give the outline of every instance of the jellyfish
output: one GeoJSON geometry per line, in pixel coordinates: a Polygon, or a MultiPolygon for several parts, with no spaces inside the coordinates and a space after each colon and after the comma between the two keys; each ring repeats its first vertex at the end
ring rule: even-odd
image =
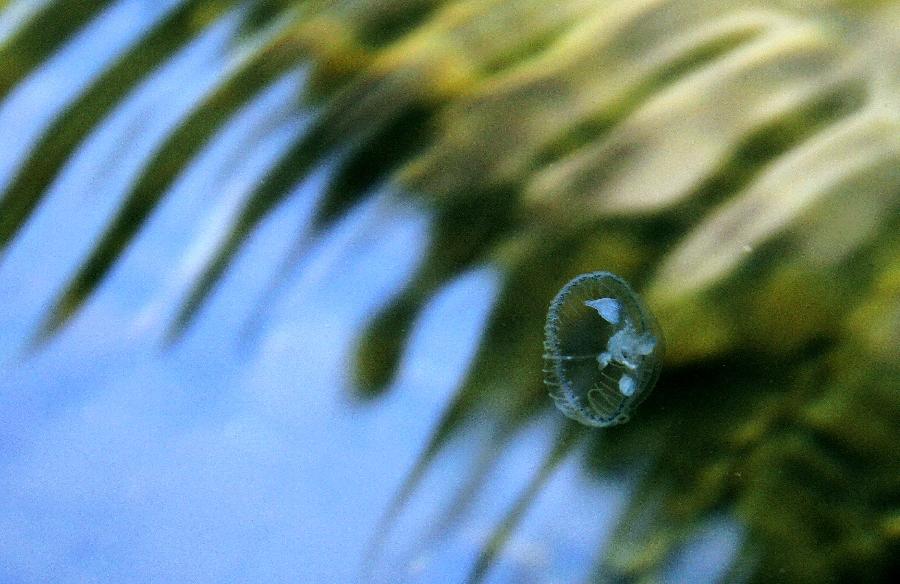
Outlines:
{"type": "Polygon", "coordinates": [[[565,415],[588,426],[603,427],[627,422],[634,409],[645,399],[654,386],[659,375],[664,349],[662,332],[653,316],[640,299],[623,279],[609,272],[594,272],[577,276],[564,286],[550,305],[545,330],[545,382],[558,409],[565,415]]]}

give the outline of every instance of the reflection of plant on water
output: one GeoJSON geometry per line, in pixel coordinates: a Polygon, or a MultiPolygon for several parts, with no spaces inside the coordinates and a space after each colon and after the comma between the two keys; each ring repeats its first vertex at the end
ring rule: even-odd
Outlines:
{"type": "MultiPolygon", "coordinates": [[[[599,556],[596,572],[638,579],[658,574],[705,520],[725,513],[745,526],[747,535],[734,570],[760,580],[820,581],[885,577],[898,541],[898,353],[897,205],[900,188],[900,104],[897,93],[900,15],[891,2],[708,2],[696,0],[591,2],[390,0],[335,2],[274,0],[251,4],[240,44],[226,70],[152,155],[92,250],[47,314],[39,339],[55,335],[96,291],[192,159],[239,109],[285,72],[303,62],[310,66],[305,98],[315,109],[314,121],[270,169],[238,212],[171,326],[173,339],[186,331],[253,231],[313,171],[338,160],[300,249],[325,232],[384,180],[403,186],[413,202],[433,215],[431,243],[416,276],[363,330],[354,365],[357,398],[373,400],[388,389],[415,316],[455,276],[486,264],[502,272],[502,288],[474,366],[386,516],[389,524],[441,450],[476,418],[496,420],[498,451],[549,404],[541,376],[543,316],[555,292],[575,274],[609,268],[634,283],[658,317],[667,338],[666,372],[631,424],[591,433],[561,422],[558,443],[486,544],[472,574],[480,580],[564,455],[576,451],[599,474],[634,463],[647,466],[611,544],[599,556]]],[[[237,5],[229,0],[188,0],[175,6],[56,116],[6,185],[0,203],[0,246],[12,243],[66,163],[93,129],[151,72],[237,5]]],[[[107,4],[59,1],[41,6],[1,43],[0,94],[5,95],[107,4]]],[[[488,488],[477,469],[459,491],[466,496],[488,488]]]]}

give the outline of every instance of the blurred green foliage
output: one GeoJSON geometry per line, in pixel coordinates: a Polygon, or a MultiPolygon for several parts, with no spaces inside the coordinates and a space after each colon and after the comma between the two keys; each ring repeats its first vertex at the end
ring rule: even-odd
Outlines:
{"type": "MultiPolygon", "coordinates": [[[[465,271],[487,263],[502,273],[501,292],[471,372],[394,506],[399,508],[442,447],[476,417],[497,419],[503,441],[550,403],[541,379],[542,324],[548,303],[560,286],[575,274],[604,268],[623,275],[644,293],[667,335],[667,362],[656,390],[628,425],[589,434],[561,421],[560,444],[483,552],[472,578],[480,579],[533,496],[563,454],[577,449],[590,469],[607,473],[638,465],[647,469],[612,542],[598,558],[598,580],[655,581],[669,558],[708,517],[728,513],[747,527],[747,537],[734,572],[760,582],[888,581],[900,555],[900,57],[900,7],[896,2],[643,0],[364,0],[306,1],[272,0],[251,5],[239,55],[224,77],[152,157],[95,248],[48,316],[42,335],[53,334],[88,299],[194,155],[237,110],[280,74],[304,61],[311,67],[305,102],[318,110],[316,121],[254,191],[172,327],[173,339],[191,323],[254,227],[307,175],[337,153],[342,156],[312,225],[315,238],[384,180],[402,185],[409,199],[433,214],[432,242],[418,274],[361,334],[354,370],[358,397],[372,400],[388,388],[418,312],[443,285],[465,271]]],[[[0,198],[0,247],[8,246],[78,144],[143,77],[236,4],[228,0],[187,0],[126,53],[53,123],[0,198]]],[[[0,45],[0,90],[5,94],[105,3],[52,2],[0,45]]]]}

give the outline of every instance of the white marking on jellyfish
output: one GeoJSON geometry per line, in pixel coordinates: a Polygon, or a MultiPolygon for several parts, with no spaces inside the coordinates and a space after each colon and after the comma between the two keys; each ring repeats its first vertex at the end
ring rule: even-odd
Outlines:
{"type": "Polygon", "coordinates": [[[585,301],[584,304],[589,307],[594,308],[602,318],[611,324],[615,325],[620,322],[621,314],[621,306],[620,302],[612,298],[601,298],[595,300],[585,301]]]}
{"type": "Polygon", "coordinates": [[[597,359],[599,366],[601,370],[605,369],[610,362],[613,358],[612,354],[608,350],[597,355],[597,359]]]}
{"type": "Polygon", "coordinates": [[[639,355],[644,356],[651,354],[655,348],[657,342],[655,337],[650,333],[643,333],[636,341],[634,347],[634,352],[639,355]]]}
{"type": "Polygon", "coordinates": [[[619,390],[624,396],[629,397],[633,395],[635,391],[636,387],[636,383],[633,377],[626,374],[621,376],[618,384],[619,390]]]}
{"type": "Polygon", "coordinates": [[[631,370],[635,370],[639,366],[641,358],[652,353],[656,345],[656,341],[652,334],[646,333],[639,335],[632,324],[626,318],[624,327],[611,336],[607,344],[607,351],[600,355],[609,354],[604,363],[598,357],[603,368],[611,361],[618,363],[631,370]]]}

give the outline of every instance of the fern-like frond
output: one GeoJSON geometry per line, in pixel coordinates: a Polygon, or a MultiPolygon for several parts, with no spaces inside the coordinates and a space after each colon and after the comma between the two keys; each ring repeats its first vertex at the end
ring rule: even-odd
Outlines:
{"type": "Polygon", "coordinates": [[[23,20],[7,38],[0,40],[0,63],[4,64],[0,70],[0,99],[4,98],[16,85],[45,60],[88,21],[97,15],[110,4],[110,0],[99,0],[92,2],[84,2],[77,0],[59,0],[38,5],[36,10],[29,10],[29,6],[19,6],[23,20]]]}
{"type": "Polygon", "coordinates": [[[31,149],[28,159],[21,164],[16,175],[7,186],[0,202],[0,251],[7,246],[40,202],[44,194],[65,163],[87,136],[111,111],[137,83],[197,35],[204,25],[222,15],[232,2],[220,0],[192,0],[181,5],[159,23],[115,64],[104,72],[78,99],[67,107],[44,133],[39,143],[31,149]]]}
{"type": "Polygon", "coordinates": [[[128,194],[100,240],[56,302],[42,327],[41,336],[51,335],[69,319],[101,282],[154,210],[174,180],[192,158],[238,109],[279,76],[296,65],[303,53],[292,38],[291,18],[286,18],[247,42],[247,46],[239,52],[221,80],[186,117],[175,131],[157,151],[128,194]]]}

